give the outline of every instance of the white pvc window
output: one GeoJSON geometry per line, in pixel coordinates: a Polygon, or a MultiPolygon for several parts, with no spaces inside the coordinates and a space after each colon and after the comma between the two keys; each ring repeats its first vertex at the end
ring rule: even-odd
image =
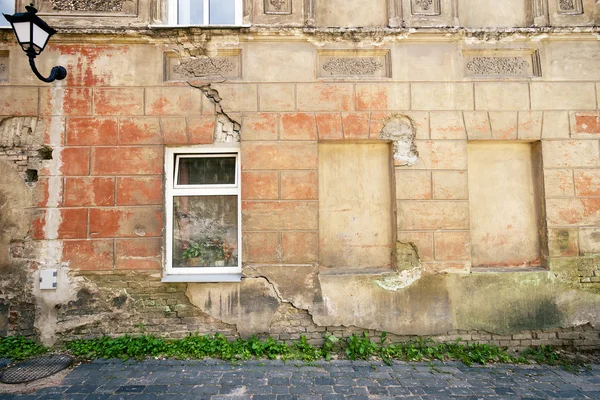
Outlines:
{"type": "Polygon", "coordinates": [[[0,0],[0,27],[10,27],[10,23],[4,18],[3,13],[11,15],[14,14],[15,10],[15,0],[0,0]]]}
{"type": "Polygon", "coordinates": [[[242,25],[242,0],[168,0],[168,25],[182,25],[186,26],[193,25],[242,25]]]}
{"type": "Polygon", "coordinates": [[[241,210],[239,146],[217,146],[212,145],[190,148],[166,148],[166,188],[166,272],[165,281],[233,281],[241,279],[241,210]]]}

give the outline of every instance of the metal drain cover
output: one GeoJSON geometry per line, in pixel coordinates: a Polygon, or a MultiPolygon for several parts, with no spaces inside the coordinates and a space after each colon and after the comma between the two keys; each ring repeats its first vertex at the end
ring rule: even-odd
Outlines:
{"type": "Polygon", "coordinates": [[[70,366],[74,359],[64,354],[49,354],[29,359],[13,365],[0,372],[0,382],[9,384],[24,383],[40,379],[54,374],[70,366]]]}

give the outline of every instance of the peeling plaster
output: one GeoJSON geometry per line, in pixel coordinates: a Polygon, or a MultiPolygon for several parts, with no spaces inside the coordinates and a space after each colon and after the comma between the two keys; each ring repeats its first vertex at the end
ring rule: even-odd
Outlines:
{"type": "Polygon", "coordinates": [[[411,166],[417,163],[419,155],[415,143],[416,131],[414,123],[409,117],[400,115],[395,115],[386,122],[379,135],[379,139],[386,140],[391,140],[393,143],[393,158],[401,163],[400,165],[411,166]]]}
{"type": "Polygon", "coordinates": [[[240,136],[241,124],[229,116],[223,109],[222,105],[220,104],[222,100],[217,90],[211,87],[211,84],[206,84],[198,86],[188,82],[189,85],[202,91],[205,96],[215,105],[216,118],[215,133],[214,139],[215,143],[236,143],[240,142],[240,136]]]}
{"type": "Polygon", "coordinates": [[[382,288],[386,290],[395,291],[409,287],[419,279],[421,278],[422,274],[422,267],[416,267],[408,270],[400,271],[397,276],[389,277],[380,280],[376,280],[377,285],[382,288]]]}

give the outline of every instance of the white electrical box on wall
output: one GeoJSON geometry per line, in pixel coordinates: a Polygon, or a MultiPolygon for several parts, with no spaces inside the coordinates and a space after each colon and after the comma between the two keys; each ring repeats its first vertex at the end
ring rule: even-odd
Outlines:
{"type": "Polygon", "coordinates": [[[55,290],[57,287],[57,269],[44,269],[40,271],[40,290],[55,290]]]}

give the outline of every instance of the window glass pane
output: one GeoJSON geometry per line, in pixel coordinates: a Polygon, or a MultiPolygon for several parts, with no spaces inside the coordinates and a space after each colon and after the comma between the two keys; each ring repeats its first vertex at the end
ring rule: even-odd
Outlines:
{"type": "Polygon", "coordinates": [[[203,24],[203,0],[179,0],[178,23],[182,25],[199,25],[203,24]]]}
{"type": "Polygon", "coordinates": [[[0,26],[10,26],[10,24],[4,17],[1,13],[12,14],[14,13],[14,8],[15,0],[0,0],[0,26]]]}
{"type": "Polygon", "coordinates": [[[209,24],[227,24],[231,25],[235,24],[235,0],[210,0],[209,9],[209,24]]]}
{"type": "Polygon", "coordinates": [[[195,185],[235,184],[236,159],[233,157],[179,157],[179,171],[177,184],[182,185],[186,184],[195,185]]]}
{"type": "Polygon", "coordinates": [[[237,196],[229,195],[219,196],[174,196],[173,235],[173,268],[190,267],[214,267],[219,266],[234,267],[238,266],[238,224],[237,196]]]}

